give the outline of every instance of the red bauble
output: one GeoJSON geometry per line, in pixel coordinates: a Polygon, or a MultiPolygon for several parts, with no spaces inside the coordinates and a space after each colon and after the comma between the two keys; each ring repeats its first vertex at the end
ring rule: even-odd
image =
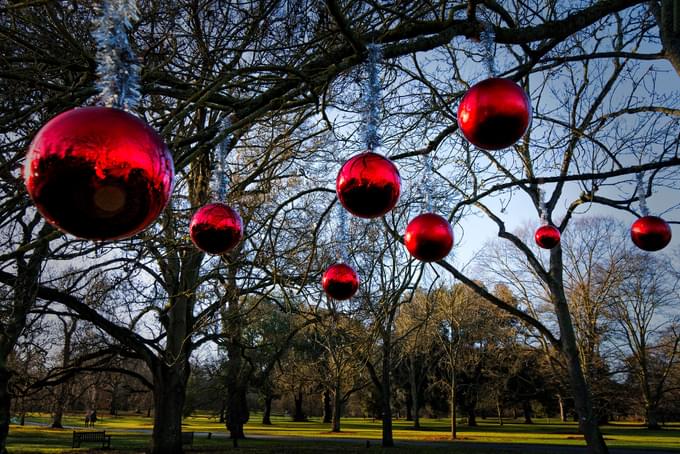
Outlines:
{"type": "Polygon", "coordinates": [[[535,241],[538,246],[545,249],[551,249],[557,245],[560,241],[561,235],[559,229],[551,225],[542,225],[536,230],[535,235],[535,241]]]}
{"type": "Polygon", "coordinates": [[[491,78],[478,83],[471,87],[463,97],[459,106],[457,116],[459,128],[467,140],[479,148],[490,150],[498,150],[509,147],[518,141],[525,133],[532,119],[532,111],[530,101],[524,90],[511,80],[500,78],[491,78]]]}
{"type": "Polygon", "coordinates": [[[322,286],[328,297],[338,300],[345,300],[351,298],[357,291],[359,284],[359,279],[354,269],[348,265],[343,263],[339,263],[331,266],[324,272],[322,279],[322,286]]]}
{"type": "Polygon", "coordinates": [[[193,216],[190,225],[190,236],[195,245],[201,250],[210,254],[218,255],[223,254],[232,249],[241,240],[243,233],[243,228],[242,221],[238,213],[230,207],[221,203],[211,203],[200,208],[193,216]]]}
{"type": "Polygon", "coordinates": [[[632,240],[636,246],[645,251],[657,251],[664,248],[671,241],[672,233],[669,224],[659,217],[653,216],[645,216],[638,219],[632,224],[630,232],[632,240]]]}
{"type": "Polygon", "coordinates": [[[405,245],[412,256],[420,260],[427,262],[437,261],[447,256],[453,245],[453,234],[452,229],[448,221],[439,215],[432,213],[425,213],[416,217],[408,224],[404,237],[404,241],[405,245]]]}
{"type": "Polygon", "coordinates": [[[174,170],[172,157],[160,136],[142,120],[124,111],[102,107],[88,107],[73,109],[56,116],[40,129],[30,145],[24,167],[24,179],[27,190],[36,207],[46,220],[61,230],[81,238],[96,240],[111,240],[129,237],[143,230],[155,220],[167,204],[173,188],[174,170]]]}
{"type": "Polygon", "coordinates": [[[336,189],[338,197],[343,206],[353,215],[364,218],[375,218],[384,215],[394,207],[399,199],[401,182],[399,173],[395,165],[388,159],[378,154],[369,151],[355,156],[347,161],[341,168],[336,180],[336,189]]]}

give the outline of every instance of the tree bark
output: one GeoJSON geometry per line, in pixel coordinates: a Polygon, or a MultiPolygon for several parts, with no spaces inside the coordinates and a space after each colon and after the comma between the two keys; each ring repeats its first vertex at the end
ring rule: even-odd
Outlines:
{"type": "Polygon", "coordinates": [[[467,416],[468,422],[468,426],[473,427],[477,427],[475,406],[470,405],[466,407],[467,416]]]}
{"type": "Polygon", "coordinates": [[[406,389],[406,421],[413,421],[412,406],[413,406],[412,393],[412,388],[409,383],[409,385],[406,389]]]}
{"type": "Polygon", "coordinates": [[[502,416],[502,410],[500,400],[500,398],[497,398],[496,400],[496,404],[497,416],[500,427],[501,426],[505,425],[504,424],[502,416]]]}
{"type": "Polygon", "coordinates": [[[560,414],[560,418],[562,422],[567,422],[567,414],[566,414],[564,402],[562,397],[561,394],[557,394],[558,403],[559,407],[560,414]]]}
{"type": "Polygon", "coordinates": [[[524,424],[533,424],[531,403],[529,399],[524,399],[522,402],[523,411],[524,417],[524,424]]]}
{"type": "Polygon", "coordinates": [[[451,437],[454,441],[457,437],[457,419],[456,410],[456,379],[455,368],[452,367],[451,375],[450,392],[450,396],[451,428],[451,437]]]}
{"type": "Polygon", "coordinates": [[[272,425],[271,418],[271,410],[272,402],[274,398],[273,397],[270,393],[267,393],[265,397],[264,406],[264,410],[262,420],[262,424],[265,425],[272,425]]]}
{"type": "Polygon", "coordinates": [[[653,402],[649,401],[645,403],[645,424],[649,430],[660,430],[661,428],[658,421],[658,412],[657,405],[653,402]]]}
{"type": "Polygon", "coordinates": [[[417,429],[421,428],[420,427],[419,416],[419,406],[420,404],[418,394],[418,380],[416,376],[416,362],[415,358],[412,353],[409,357],[409,363],[408,367],[409,371],[409,379],[411,391],[412,403],[413,408],[412,412],[413,422],[414,422],[413,427],[417,429]]]}
{"type": "Polygon", "coordinates": [[[6,442],[9,430],[10,418],[10,404],[11,402],[8,387],[11,372],[5,367],[4,362],[0,360],[0,454],[7,454],[6,446],[6,442]]]}
{"type": "Polygon", "coordinates": [[[186,382],[188,375],[188,362],[185,371],[177,369],[181,367],[177,364],[170,366],[163,364],[158,365],[153,372],[154,421],[152,435],[151,454],[182,454],[181,432],[182,428],[182,412],[185,400],[186,382]]]}
{"type": "Polygon", "coordinates": [[[391,341],[389,333],[383,337],[383,349],[381,397],[382,423],[382,447],[394,447],[392,420],[391,399],[392,390],[391,389],[391,341]]]}
{"type": "Polygon", "coordinates": [[[331,423],[333,418],[332,417],[333,409],[330,390],[325,389],[322,396],[323,414],[323,423],[331,423]]]}
{"type": "Polygon", "coordinates": [[[590,454],[608,454],[608,449],[598,425],[597,416],[594,414],[591,395],[581,367],[575,333],[563,285],[563,265],[561,248],[559,245],[551,250],[550,265],[551,282],[549,282],[551,297],[561,334],[561,350],[566,363],[576,410],[579,416],[579,429],[586,439],[587,449],[590,454]]]}
{"type": "Polygon", "coordinates": [[[307,418],[304,412],[303,407],[303,401],[304,397],[303,390],[300,388],[294,395],[294,402],[295,406],[294,410],[293,421],[298,422],[306,422],[307,418]]]}
{"type": "Polygon", "coordinates": [[[343,404],[341,388],[340,388],[339,383],[335,388],[333,395],[333,403],[332,426],[332,432],[341,432],[341,417],[343,404]]]}

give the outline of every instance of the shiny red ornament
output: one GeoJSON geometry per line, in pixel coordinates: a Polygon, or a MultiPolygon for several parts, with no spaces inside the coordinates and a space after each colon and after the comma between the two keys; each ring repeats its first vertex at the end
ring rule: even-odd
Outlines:
{"type": "Polygon", "coordinates": [[[217,255],[224,254],[236,246],[241,239],[243,234],[243,227],[241,218],[237,212],[227,205],[220,203],[211,203],[200,208],[193,216],[190,225],[190,236],[194,244],[201,250],[210,254],[217,255]]]}
{"type": "Polygon", "coordinates": [[[172,156],[160,136],[142,120],[124,111],[105,107],[88,107],[73,109],[57,115],[40,129],[30,145],[24,167],[24,179],[27,190],[36,207],[45,219],[59,229],[78,237],[93,240],[111,240],[129,237],[143,230],[157,218],[166,205],[173,189],[174,171],[172,156]]]}
{"type": "Polygon", "coordinates": [[[544,249],[551,249],[557,245],[560,242],[561,236],[559,229],[554,226],[550,225],[541,225],[535,232],[535,241],[538,246],[544,249]]]}
{"type": "Polygon", "coordinates": [[[356,292],[359,286],[359,279],[357,274],[351,266],[343,263],[339,263],[331,266],[325,271],[322,277],[322,286],[325,292],[330,298],[338,300],[345,300],[351,298],[356,292]]]}
{"type": "Polygon", "coordinates": [[[369,151],[353,157],[342,166],[336,179],[336,191],[341,204],[353,215],[363,218],[374,218],[382,216],[394,208],[399,198],[401,186],[401,181],[399,173],[395,165],[388,159],[376,153],[369,151]]]}
{"type": "Polygon", "coordinates": [[[480,82],[471,87],[463,97],[458,108],[457,116],[459,128],[466,139],[477,147],[488,150],[498,150],[506,148],[517,142],[526,132],[532,118],[532,110],[530,101],[524,90],[511,80],[500,78],[491,78],[480,82]]]}
{"type": "Polygon", "coordinates": [[[645,251],[657,251],[664,248],[671,241],[672,233],[669,224],[659,217],[653,216],[645,216],[636,220],[632,225],[630,231],[632,240],[636,246],[645,251]]]}
{"type": "Polygon", "coordinates": [[[426,262],[438,261],[447,256],[451,250],[453,245],[453,234],[451,226],[447,220],[437,214],[431,213],[424,213],[411,220],[406,229],[404,236],[404,243],[409,252],[413,257],[426,262]]]}

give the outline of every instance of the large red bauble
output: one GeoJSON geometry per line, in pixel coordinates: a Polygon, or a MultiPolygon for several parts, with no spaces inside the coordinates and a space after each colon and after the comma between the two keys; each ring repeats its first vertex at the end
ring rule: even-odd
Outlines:
{"type": "Polygon", "coordinates": [[[230,207],[221,203],[211,203],[200,208],[193,216],[190,225],[190,236],[195,245],[201,250],[210,254],[219,255],[227,252],[233,248],[241,240],[243,233],[243,228],[242,221],[238,213],[230,207]]]}
{"type": "Polygon", "coordinates": [[[399,199],[401,183],[400,175],[395,165],[388,159],[378,154],[369,151],[355,156],[347,161],[340,170],[336,180],[336,191],[341,204],[353,215],[364,218],[375,218],[384,215],[394,207],[399,199]]]}
{"type": "Polygon", "coordinates": [[[659,217],[653,216],[645,216],[636,220],[632,225],[630,230],[632,242],[641,249],[647,251],[657,251],[667,246],[671,239],[672,233],[669,224],[659,217]]]}
{"type": "Polygon", "coordinates": [[[560,241],[561,235],[559,229],[551,225],[541,225],[535,232],[535,241],[538,246],[545,249],[551,249],[557,245],[560,241]]]}
{"type": "Polygon", "coordinates": [[[155,220],[167,204],[173,188],[174,170],[172,157],[160,136],[142,120],[124,111],[105,107],[87,107],[73,109],[60,114],[52,119],[40,129],[30,145],[24,167],[24,179],[27,190],[36,207],[46,220],[61,230],[78,237],[94,240],[111,240],[129,237],[143,230],[155,220]]]}
{"type": "Polygon", "coordinates": [[[354,269],[348,265],[343,263],[339,263],[331,266],[325,271],[322,277],[322,286],[327,295],[332,299],[341,300],[345,300],[351,298],[357,291],[359,284],[359,279],[354,269]]]}
{"type": "Polygon", "coordinates": [[[463,97],[459,106],[457,116],[459,128],[467,140],[479,148],[490,150],[498,150],[509,147],[518,141],[525,133],[532,119],[532,111],[530,101],[524,90],[511,80],[500,78],[491,78],[480,82],[471,87],[463,97]]]}
{"type": "Polygon", "coordinates": [[[412,256],[420,260],[427,262],[437,261],[447,256],[453,245],[453,234],[452,229],[448,221],[439,215],[432,213],[425,213],[416,217],[408,224],[404,237],[404,241],[405,245],[412,256]]]}

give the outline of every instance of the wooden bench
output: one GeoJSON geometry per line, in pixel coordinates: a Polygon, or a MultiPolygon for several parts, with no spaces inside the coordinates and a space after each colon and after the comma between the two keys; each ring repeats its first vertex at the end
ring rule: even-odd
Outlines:
{"type": "Polygon", "coordinates": [[[182,446],[187,445],[192,446],[193,444],[194,436],[194,432],[182,432],[181,435],[182,446]]]}
{"type": "Polygon", "coordinates": [[[111,435],[106,435],[105,431],[98,432],[90,431],[83,431],[79,432],[75,431],[73,433],[73,439],[72,448],[79,448],[81,445],[81,443],[102,443],[102,448],[111,448],[111,435]]]}

